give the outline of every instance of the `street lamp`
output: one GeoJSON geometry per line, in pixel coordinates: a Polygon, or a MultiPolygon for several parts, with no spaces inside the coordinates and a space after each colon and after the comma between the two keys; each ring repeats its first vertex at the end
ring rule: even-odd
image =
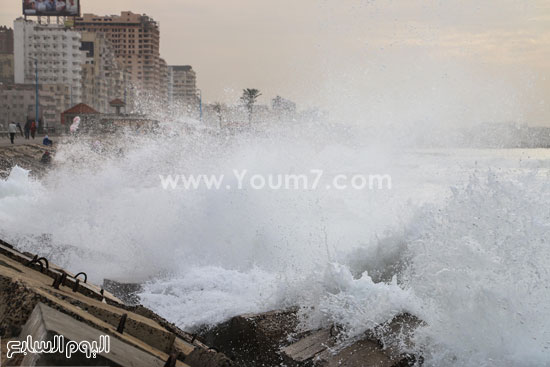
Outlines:
{"type": "Polygon", "coordinates": [[[35,88],[36,86],[35,93],[36,93],[35,98],[35,121],[38,131],[39,125],[39,88],[38,67],[38,61],[36,58],[30,57],[29,58],[34,61],[35,65],[35,88]]]}
{"type": "Polygon", "coordinates": [[[202,115],[203,117],[202,108],[202,93],[200,89],[197,89],[198,93],[199,101],[199,106],[200,118],[201,123],[202,121],[202,115]]]}
{"type": "Polygon", "coordinates": [[[124,97],[124,113],[126,113],[127,96],[126,83],[126,72],[124,69],[123,74],[123,79],[124,97]]]}

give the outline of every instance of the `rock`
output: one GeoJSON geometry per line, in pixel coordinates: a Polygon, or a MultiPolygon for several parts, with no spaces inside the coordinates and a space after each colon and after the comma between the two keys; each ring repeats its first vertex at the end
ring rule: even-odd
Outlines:
{"type": "Polygon", "coordinates": [[[200,336],[207,344],[219,350],[236,362],[240,366],[278,366],[283,360],[280,354],[280,345],[286,342],[288,336],[293,333],[298,323],[296,310],[273,311],[257,314],[246,314],[235,317],[228,321],[211,329],[201,332],[200,336]]]}
{"type": "Polygon", "coordinates": [[[382,350],[380,348],[377,342],[372,340],[360,340],[352,345],[342,349],[335,353],[334,353],[327,349],[317,356],[314,366],[333,367],[339,366],[344,367],[361,367],[365,366],[382,367],[396,367],[394,361],[382,350]]]}
{"type": "Polygon", "coordinates": [[[304,366],[335,367],[339,366],[360,367],[374,366],[381,367],[404,367],[422,364],[422,359],[403,350],[412,348],[411,335],[422,322],[411,314],[401,314],[365,333],[363,338],[345,346],[339,345],[338,328],[312,330],[296,334],[298,323],[296,309],[283,311],[274,311],[257,314],[247,314],[235,317],[228,321],[200,334],[206,343],[218,349],[233,360],[240,366],[278,366],[299,367],[304,366]],[[289,343],[290,337],[298,339],[289,343]]]}
{"type": "Polygon", "coordinates": [[[330,330],[319,330],[309,333],[296,342],[282,349],[282,352],[285,358],[285,362],[292,365],[297,364],[302,365],[307,365],[312,364],[313,360],[322,352],[335,345],[335,338],[331,335],[330,330]]]}
{"type": "Polygon", "coordinates": [[[196,349],[187,356],[182,359],[185,363],[191,366],[210,367],[228,367],[233,366],[233,362],[226,357],[222,354],[214,350],[207,351],[200,349],[196,349]]]}
{"type": "Polygon", "coordinates": [[[417,365],[422,363],[422,358],[408,353],[404,349],[413,348],[411,339],[413,331],[422,323],[419,319],[412,315],[404,313],[397,316],[385,323],[380,325],[373,329],[366,332],[363,338],[344,348],[337,348],[337,336],[329,330],[318,330],[305,335],[299,340],[283,348],[282,350],[285,363],[290,366],[312,366],[333,367],[340,366],[361,367],[365,366],[390,367],[403,367],[417,365]]]}
{"type": "Polygon", "coordinates": [[[116,297],[120,299],[127,305],[136,305],[140,304],[140,300],[138,294],[142,289],[141,284],[137,283],[123,283],[108,279],[104,279],[103,288],[111,293],[116,297]]]}
{"type": "Polygon", "coordinates": [[[378,326],[372,330],[367,331],[366,337],[377,340],[388,355],[390,355],[392,359],[397,360],[403,359],[405,357],[415,358],[402,351],[405,349],[412,350],[414,346],[412,339],[414,331],[419,327],[423,325],[423,321],[408,313],[402,313],[385,323],[378,326]]]}

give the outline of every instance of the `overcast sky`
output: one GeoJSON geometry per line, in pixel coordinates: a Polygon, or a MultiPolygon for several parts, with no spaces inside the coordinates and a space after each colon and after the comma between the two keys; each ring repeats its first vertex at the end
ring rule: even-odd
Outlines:
{"type": "MultiPolygon", "coordinates": [[[[302,107],[318,106],[348,120],[441,120],[451,124],[490,121],[514,121],[550,125],[550,78],[550,2],[543,0],[281,0],[274,1],[254,0],[147,0],[82,0],[82,13],[117,14],[124,10],[148,14],[161,23],[161,55],[170,64],[190,64],[197,72],[199,85],[206,101],[236,102],[242,88],[254,87],[263,91],[263,103],[277,95],[296,100],[302,107]]],[[[19,0],[2,0],[0,23],[10,25],[22,11],[19,0]]]]}

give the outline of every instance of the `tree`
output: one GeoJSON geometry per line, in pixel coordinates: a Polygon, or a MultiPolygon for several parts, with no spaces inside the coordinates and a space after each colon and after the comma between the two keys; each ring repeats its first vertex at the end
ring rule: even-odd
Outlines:
{"type": "Polygon", "coordinates": [[[280,96],[276,96],[272,101],[272,110],[280,120],[283,118],[291,120],[295,118],[296,112],[296,104],[290,100],[283,98],[280,96]]]}
{"type": "Polygon", "coordinates": [[[275,109],[279,106],[282,105],[283,99],[281,96],[277,95],[273,100],[272,98],[272,108],[275,109]]]}
{"type": "Polygon", "coordinates": [[[249,124],[251,124],[252,120],[252,116],[254,104],[255,104],[258,97],[262,95],[258,89],[252,89],[248,88],[243,90],[243,94],[241,98],[240,98],[243,103],[245,106],[248,112],[249,118],[249,124]]]}
{"type": "Polygon", "coordinates": [[[219,120],[219,127],[221,130],[222,126],[222,104],[219,102],[215,102],[213,106],[213,110],[214,110],[219,120]]]}

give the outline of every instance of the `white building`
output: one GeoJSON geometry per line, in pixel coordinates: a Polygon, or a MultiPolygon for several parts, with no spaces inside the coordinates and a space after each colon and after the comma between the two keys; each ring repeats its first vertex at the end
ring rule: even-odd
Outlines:
{"type": "Polygon", "coordinates": [[[168,67],[168,73],[167,77],[168,81],[168,100],[169,104],[184,111],[186,114],[195,115],[198,113],[199,103],[199,98],[197,97],[196,78],[196,74],[190,65],[172,65],[168,67]]]}
{"type": "Polygon", "coordinates": [[[14,21],[14,83],[35,83],[35,63],[33,58],[38,60],[38,75],[40,84],[67,85],[68,96],[64,96],[65,106],[58,106],[64,110],[82,101],[82,65],[84,61],[84,53],[80,51],[81,41],[80,33],[58,24],[40,24],[20,18],[14,21]]]}

